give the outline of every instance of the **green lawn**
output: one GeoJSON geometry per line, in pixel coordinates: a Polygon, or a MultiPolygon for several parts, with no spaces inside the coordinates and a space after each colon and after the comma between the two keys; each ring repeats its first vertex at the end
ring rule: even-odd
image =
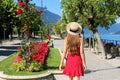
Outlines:
{"type": "Polygon", "coordinates": [[[4,74],[13,75],[30,75],[41,74],[47,72],[49,69],[49,71],[52,70],[58,70],[58,68],[60,61],[60,54],[58,49],[56,48],[50,48],[48,56],[46,60],[45,65],[43,70],[39,72],[28,72],[24,71],[16,72],[12,67],[13,60],[14,60],[17,55],[18,54],[14,54],[12,55],[8,58],[0,62],[0,71],[4,71],[6,73],[4,74]]]}

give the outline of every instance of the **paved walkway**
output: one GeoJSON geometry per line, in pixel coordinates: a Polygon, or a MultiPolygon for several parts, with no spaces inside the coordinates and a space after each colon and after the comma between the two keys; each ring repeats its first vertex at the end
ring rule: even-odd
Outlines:
{"type": "MultiPolygon", "coordinates": [[[[87,49],[85,49],[86,60],[87,64],[87,70],[85,72],[85,76],[80,78],[82,79],[80,80],[120,80],[120,59],[116,59],[106,60],[101,59],[100,56],[96,55],[92,53],[87,49]]],[[[62,50],[63,50],[63,40],[59,40],[60,39],[52,41],[54,42],[54,47],[59,48],[62,50]]],[[[64,75],[55,75],[55,78],[58,80],[68,80],[68,77],[64,75]]]]}
{"type": "MultiPolygon", "coordinates": [[[[92,53],[89,53],[91,52],[87,49],[85,49],[86,60],[87,64],[87,70],[85,72],[85,76],[80,78],[82,79],[80,80],[120,80],[120,59],[116,59],[104,60],[100,58],[101,57],[92,53]]],[[[15,51],[17,50],[17,46],[19,46],[20,41],[18,40],[14,40],[16,41],[10,42],[7,41],[2,44],[2,47],[0,44],[0,61],[6,58],[11,54],[14,53],[11,51],[15,51]],[[7,53],[4,51],[8,51],[7,53]]],[[[64,41],[59,38],[55,38],[53,41],[55,49],[56,48],[60,48],[58,49],[63,50],[63,47],[64,41]]],[[[55,75],[56,80],[68,80],[68,77],[62,74],[58,75],[55,75]]]]}
{"type": "Polygon", "coordinates": [[[4,60],[6,58],[10,55],[17,51],[17,47],[20,46],[20,42],[22,41],[18,40],[14,40],[12,41],[6,40],[1,42],[3,43],[1,44],[0,45],[0,61],[4,60]]]}

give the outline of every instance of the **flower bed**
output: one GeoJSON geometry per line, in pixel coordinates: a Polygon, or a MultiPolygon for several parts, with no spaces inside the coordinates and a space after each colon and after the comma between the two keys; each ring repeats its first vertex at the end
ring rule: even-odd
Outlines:
{"type": "Polygon", "coordinates": [[[17,51],[18,55],[15,59],[13,63],[14,63],[13,66],[14,67],[16,71],[25,71],[23,70],[32,71],[38,71],[42,70],[42,65],[44,65],[46,57],[48,54],[48,44],[45,42],[34,42],[30,43],[26,43],[27,47],[26,49],[26,46],[20,47],[18,49],[18,53],[17,51]],[[26,65],[25,62],[25,57],[27,60],[27,67],[24,65],[26,65]],[[27,49],[29,50],[24,50],[27,49]]]}
{"type": "Polygon", "coordinates": [[[18,54],[12,54],[11,56],[4,60],[0,62],[0,78],[12,80],[16,79],[17,80],[34,79],[43,80],[41,79],[45,80],[43,79],[50,80],[54,80],[49,78],[53,77],[50,75],[53,74],[57,74],[59,67],[58,69],[60,61],[61,56],[60,58],[60,53],[58,49],[54,48],[49,48],[49,54],[48,54],[44,64],[45,65],[45,69],[42,70],[38,72],[32,72],[24,71],[20,71],[16,72],[13,68],[10,68],[13,66],[11,66],[13,62],[17,55],[18,54]],[[4,73],[1,73],[2,72],[4,73]]]}

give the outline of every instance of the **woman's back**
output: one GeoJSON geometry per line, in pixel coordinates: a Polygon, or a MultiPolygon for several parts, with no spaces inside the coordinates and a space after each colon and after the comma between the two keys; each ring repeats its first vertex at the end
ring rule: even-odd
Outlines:
{"type": "Polygon", "coordinates": [[[66,42],[67,52],[73,53],[71,54],[78,52],[76,53],[80,52],[80,47],[81,37],[78,35],[71,35],[69,33],[65,39],[67,40],[65,40],[66,42]]]}

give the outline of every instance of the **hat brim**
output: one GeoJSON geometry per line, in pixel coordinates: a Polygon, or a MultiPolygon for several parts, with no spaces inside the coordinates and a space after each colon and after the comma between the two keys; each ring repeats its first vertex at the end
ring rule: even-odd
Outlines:
{"type": "Polygon", "coordinates": [[[76,22],[72,22],[68,24],[67,27],[67,31],[69,34],[76,35],[80,34],[82,31],[82,27],[76,22]],[[74,23],[77,24],[79,30],[77,32],[73,32],[69,29],[72,29],[70,28],[72,23],[73,25],[74,23]]]}
{"type": "Polygon", "coordinates": [[[72,32],[69,30],[67,30],[68,33],[73,35],[77,35],[81,33],[81,31],[74,33],[76,32],[72,32]]]}

